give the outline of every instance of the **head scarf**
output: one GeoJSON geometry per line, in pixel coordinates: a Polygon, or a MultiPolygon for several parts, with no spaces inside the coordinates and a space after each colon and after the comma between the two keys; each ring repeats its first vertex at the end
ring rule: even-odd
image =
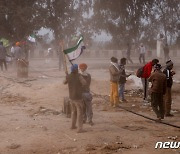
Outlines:
{"type": "Polygon", "coordinates": [[[173,63],[171,60],[170,61],[169,59],[166,63],[166,67],[168,67],[174,64],[173,63]]]}
{"type": "Polygon", "coordinates": [[[79,69],[81,69],[86,70],[87,68],[87,64],[83,63],[79,64],[79,69]]]}
{"type": "Polygon", "coordinates": [[[78,70],[78,65],[77,64],[73,64],[71,67],[71,72],[74,72],[78,70]]]}
{"type": "Polygon", "coordinates": [[[16,42],[16,46],[20,46],[20,42],[16,42]]]}
{"type": "Polygon", "coordinates": [[[157,70],[160,70],[162,68],[161,64],[157,64],[153,67],[157,70]]]}

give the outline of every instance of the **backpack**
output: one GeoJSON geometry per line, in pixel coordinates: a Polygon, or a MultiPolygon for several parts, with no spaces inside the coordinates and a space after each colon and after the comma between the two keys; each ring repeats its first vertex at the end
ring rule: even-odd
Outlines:
{"type": "Polygon", "coordinates": [[[137,70],[136,75],[137,77],[141,78],[143,74],[144,70],[144,67],[141,67],[137,70]]]}

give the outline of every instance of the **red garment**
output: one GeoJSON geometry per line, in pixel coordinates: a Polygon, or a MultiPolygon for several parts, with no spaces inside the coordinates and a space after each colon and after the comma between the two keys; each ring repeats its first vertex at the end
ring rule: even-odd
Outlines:
{"type": "Polygon", "coordinates": [[[143,71],[142,78],[149,78],[151,74],[152,70],[152,62],[148,62],[144,67],[143,71]]]}

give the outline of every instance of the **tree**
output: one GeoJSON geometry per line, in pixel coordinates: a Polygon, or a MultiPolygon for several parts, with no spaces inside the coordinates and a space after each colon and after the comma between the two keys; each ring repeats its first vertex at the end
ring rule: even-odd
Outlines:
{"type": "Polygon", "coordinates": [[[39,28],[37,24],[34,21],[35,19],[33,15],[34,13],[34,8],[35,0],[30,0],[32,1],[26,0],[3,0],[5,1],[0,1],[0,7],[1,5],[0,11],[1,9],[0,16],[0,20],[1,24],[0,31],[0,36],[3,36],[8,38],[11,39],[21,40],[22,39],[33,32],[33,30],[39,28]]]}
{"type": "Polygon", "coordinates": [[[94,24],[94,29],[97,29],[97,32],[104,30],[112,36],[112,41],[116,46],[121,47],[127,42],[131,42],[138,43],[141,41],[143,41],[152,45],[158,33],[162,30],[166,37],[167,36],[171,37],[171,38],[175,37],[175,34],[177,30],[177,23],[179,20],[179,11],[180,3],[178,3],[178,0],[125,0],[127,1],[121,0],[112,0],[114,1],[106,0],[107,1],[100,0],[96,0],[94,4],[94,18],[93,16],[94,24]]]}

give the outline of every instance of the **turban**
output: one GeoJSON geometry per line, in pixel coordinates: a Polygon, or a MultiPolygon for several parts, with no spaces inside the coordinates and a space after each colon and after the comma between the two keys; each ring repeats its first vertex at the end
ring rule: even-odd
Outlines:
{"type": "Polygon", "coordinates": [[[19,46],[20,44],[20,42],[16,42],[16,46],[19,46]]]}
{"type": "Polygon", "coordinates": [[[78,65],[77,64],[73,64],[71,67],[71,72],[76,72],[74,71],[78,70],[78,65]]]}
{"type": "Polygon", "coordinates": [[[80,70],[81,69],[85,69],[83,70],[87,69],[87,64],[83,63],[79,65],[80,70]]]}
{"type": "Polygon", "coordinates": [[[111,60],[111,62],[117,63],[118,61],[118,59],[114,57],[112,57],[111,60]]]}

